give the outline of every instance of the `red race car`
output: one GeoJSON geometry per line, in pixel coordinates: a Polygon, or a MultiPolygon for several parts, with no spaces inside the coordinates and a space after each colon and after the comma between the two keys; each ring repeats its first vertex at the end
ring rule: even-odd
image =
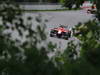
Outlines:
{"type": "Polygon", "coordinates": [[[67,26],[61,26],[63,25],[59,26],[58,28],[51,29],[50,33],[50,37],[55,37],[62,38],[68,40],[69,37],[70,39],[71,35],[71,30],[67,28],[65,27],[67,26]]]}

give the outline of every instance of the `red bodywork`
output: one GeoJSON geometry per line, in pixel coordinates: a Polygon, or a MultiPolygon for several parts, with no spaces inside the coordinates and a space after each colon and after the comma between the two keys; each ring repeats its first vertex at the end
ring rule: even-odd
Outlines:
{"type": "Polygon", "coordinates": [[[64,32],[70,32],[70,31],[64,28],[60,27],[58,28],[51,29],[54,30],[64,32]]]}

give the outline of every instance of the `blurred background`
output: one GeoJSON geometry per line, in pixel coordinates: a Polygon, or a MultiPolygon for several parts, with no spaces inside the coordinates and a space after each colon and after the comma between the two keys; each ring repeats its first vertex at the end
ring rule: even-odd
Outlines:
{"type": "Polygon", "coordinates": [[[0,0],[0,75],[23,75],[21,74],[28,75],[100,75],[100,1],[98,0],[0,0]],[[68,40],[67,40],[59,38],[50,37],[50,33],[51,29],[59,27],[61,25],[67,26],[70,30],[71,27],[73,34],[68,40]],[[74,33],[78,31],[78,34],[74,33]]]}

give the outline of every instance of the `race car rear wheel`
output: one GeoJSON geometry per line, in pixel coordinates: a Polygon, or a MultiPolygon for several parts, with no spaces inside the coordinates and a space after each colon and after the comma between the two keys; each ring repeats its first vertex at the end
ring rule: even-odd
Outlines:
{"type": "Polygon", "coordinates": [[[51,35],[50,33],[50,37],[53,37],[52,33],[51,35]]]}

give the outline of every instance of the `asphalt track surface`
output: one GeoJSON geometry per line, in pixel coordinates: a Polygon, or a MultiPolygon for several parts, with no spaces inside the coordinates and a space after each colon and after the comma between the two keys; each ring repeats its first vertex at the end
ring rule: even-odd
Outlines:
{"type": "MultiPolygon", "coordinates": [[[[59,48],[56,50],[60,50],[62,52],[63,52],[62,49],[63,50],[67,47],[67,43],[72,40],[76,40],[75,44],[76,43],[79,41],[75,39],[77,38],[72,37],[67,40],[57,38],[51,37],[49,36],[50,32],[51,29],[57,27],[59,27],[60,24],[70,27],[74,27],[76,25],[80,22],[84,23],[85,22],[89,21],[89,20],[93,19],[93,15],[91,14],[87,14],[85,10],[78,10],[76,11],[53,11],[39,12],[25,12],[23,16],[25,24],[28,25],[28,24],[32,24],[32,28],[35,29],[36,29],[37,25],[39,25],[38,21],[37,23],[36,21],[36,17],[42,18],[42,23],[45,23],[46,25],[46,30],[45,30],[47,35],[47,39],[46,42],[43,43],[43,45],[48,45],[46,44],[50,41],[52,41],[53,44],[57,44],[57,48],[59,48]],[[32,20],[31,21],[27,21],[27,17],[28,17],[31,16],[32,18],[32,20]],[[46,19],[46,23],[45,21],[46,19]]],[[[15,39],[16,39],[16,38],[21,40],[22,42],[26,40],[25,37],[18,37],[18,33],[17,33],[15,29],[15,31],[9,30],[3,32],[6,33],[12,33],[12,38],[15,39]]],[[[28,33],[23,31],[23,34],[27,35],[26,34],[28,33]]],[[[50,54],[53,55],[53,53],[50,54]]]]}
{"type": "Polygon", "coordinates": [[[49,34],[51,29],[57,27],[61,24],[72,28],[73,27],[76,25],[80,22],[84,23],[85,22],[89,21],[89,20],[93,19],[93,15],[91,14],[87,14],[85,10],[79,10],[75,11],[54,11],[50,12],[52,11],[48,12],[49,11],[45,12],[34,12],[26,13],[24,14],[24,18],[28,16],[29,16],[33,17],[32,21],[33,27],[34,29],[38,23],[37,23],[34,21],[37,15],[38,16],[40,13],[42,17],[42,19],[46,20],[44,19],[47,19],[49,21],[44,23],[46,23],[46,27],[47,39],[49,41],[51,41],[55,44],[57,44],[57,48],[61,48],[59,49],[63,50],[67,47],[67,43],[71,40],[75,40],[76,39],[72,37],[67,40],[56,38],[50,37],[49,34]]]}

